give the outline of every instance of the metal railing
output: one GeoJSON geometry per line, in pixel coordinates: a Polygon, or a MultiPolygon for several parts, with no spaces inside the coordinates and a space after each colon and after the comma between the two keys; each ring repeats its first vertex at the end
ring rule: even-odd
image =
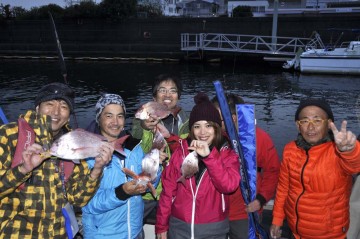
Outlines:
{"type": "Polygon", "coordinates": [[[277,37],[276,41],[272,41],[274,37],[268,36],[245,35],[233,34],[207,33],[199,33],[195,34],[189,33],[181,33],[181,51],[213,51],[234,52],[243,53],[266,54],[275,54],[287,56],[295,56],[295,55],[299,48],[305,48],[306,44],[312,39],[310,38],[282,37],[277,37]]]}

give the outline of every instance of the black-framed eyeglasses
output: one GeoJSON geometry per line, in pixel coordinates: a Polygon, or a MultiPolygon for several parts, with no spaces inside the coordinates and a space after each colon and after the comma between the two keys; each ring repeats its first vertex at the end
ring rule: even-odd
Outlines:
{"type": "Polygon", "coordinates": [[[161,88],[156,91],[160,94],[163,94],[164,95],[168,93],[172,95],[177,94],[178,92],[178,90],[176,89],[171,88],[173,89],[171,89],[161,88]]]}

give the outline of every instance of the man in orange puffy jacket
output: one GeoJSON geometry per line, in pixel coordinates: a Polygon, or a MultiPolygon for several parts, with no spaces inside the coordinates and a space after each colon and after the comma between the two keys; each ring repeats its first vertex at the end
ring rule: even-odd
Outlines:
{"type": "Polygon", "coordinates": [[[301,101],[295,115],[295,119],[299,134],[297,139],[287,144],[284,149],[274,207],[272,225],[270,231],[272,238],[280,238],[282,224],[285,217],[295,238],[308,239],[344,239],[349,226],[349,201],[352,183],[352,174],[360,171],[360,143],[354,134],[346,129],[347,122],[343,121],[339,131],[334,123],[334,118],[331,108],[325,100],[309,98],[301,101]]]}

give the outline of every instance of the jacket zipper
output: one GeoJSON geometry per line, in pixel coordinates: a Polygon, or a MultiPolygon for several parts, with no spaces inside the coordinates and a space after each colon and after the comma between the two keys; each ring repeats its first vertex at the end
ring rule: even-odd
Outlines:
{"type": "Polygon", "coordinates": [[[193,195],[192,210],[191,228],[191,239],[194,239],[194,225],[195,215],[196,199],[198,191],[199,188],[203,178],[204,173],[208,170],[206,168],[202,173],[200,177],[200,179],[198,185],[196,185],[196,187],[195,194],[192,185],[192,179],[189,180],[191,191],[193,195]]]}
{"type": "MultiPolygon", "coordinates": [[[[295,229],[296,227],[296,233],[299,234],[298,231],[299,216],[298,209],[298,204],[300,199],[305,192],[304,177],[303,179],[304,173],[304,171],[309,159],[309,154],[307,150],[306,152],[306,159],[305,163],[302,168],[301,175],[301,184],[303,188],[303,190],[299,196],[296,201],[295,207],[296,217],[296,224],[295,229]]],[[[301,239],[301,237],[299,238],[301,239]]]]}

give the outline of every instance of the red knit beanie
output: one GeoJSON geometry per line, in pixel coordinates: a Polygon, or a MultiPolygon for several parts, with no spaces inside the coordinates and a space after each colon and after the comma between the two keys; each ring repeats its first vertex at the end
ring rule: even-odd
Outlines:
{"type": "Polygon", "coordinates": [[[190,114],[189,123],[189,128],[191,131],[191,128],[195,122],[200,121],[202,120],[215,122],[221,126],[222,121],[221,120],[220,115],[218,111],[210,101],[208,97],[205,93],[201,92],[199,92],[194,98],[195,104],[196,104],[193,108],[190,114]]]}

